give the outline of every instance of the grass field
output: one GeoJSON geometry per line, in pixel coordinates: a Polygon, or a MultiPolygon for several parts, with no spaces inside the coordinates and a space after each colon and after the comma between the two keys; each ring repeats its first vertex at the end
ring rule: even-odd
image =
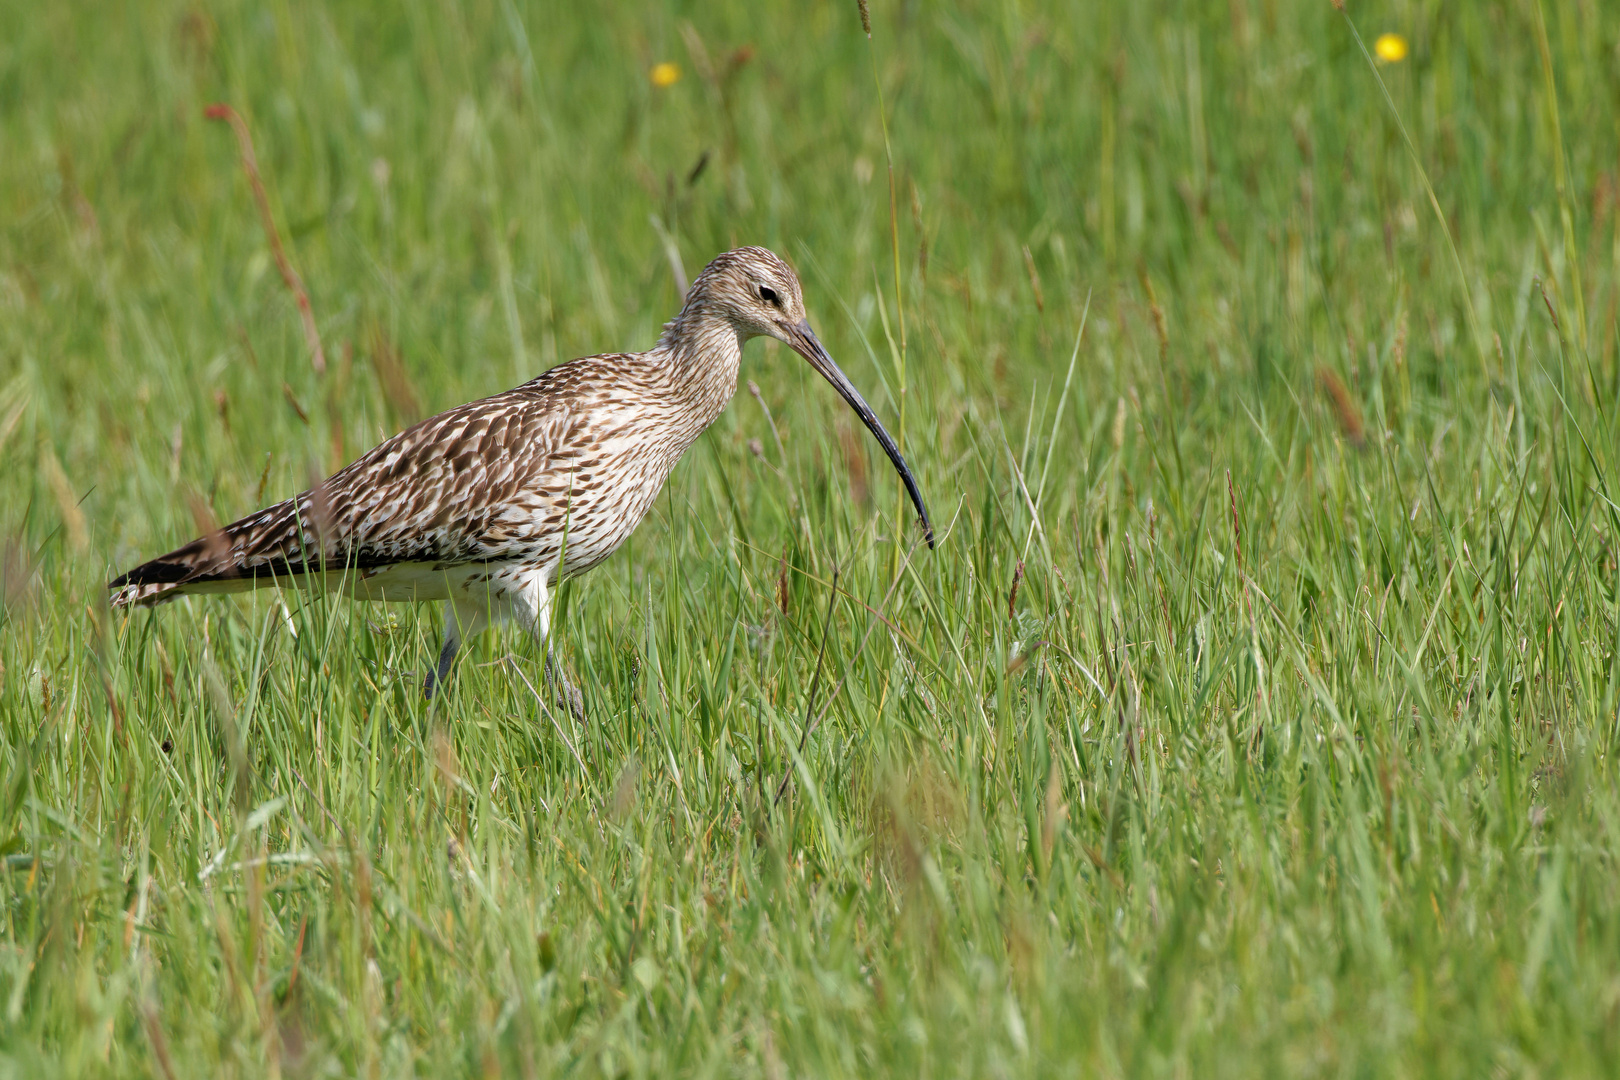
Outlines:
{"type": "Polygon", "coordinates": [[[1620,17],[1598,0],[1348,4],[1359,35],[1405,34],[1411,55],[1376,66],[1331,3],[875,3],[869,42],[855,4],[375,4],[0,4],[0,9],[0,1071],[8,1076],[513,1075],[1613,1076],[1620,1072],[1620,431],[1620,17]],[[686,456],[648,520],[612,561],[561,590],[555,639],[588,704],[583,724],[540,705],[540,658],[511,630],[479,639],[433,710],[416,689],[437,645],[438,612],[269,593],[111,615],[102,586],[116,571],[309,484],[416,417],[510,386],[569,356],[650,346],[687,276],[735,243],[769,244],[798,265],[818,332],[905,446],[941,531],[927,551],[884,458],[828,386],[788,349],[752,344],[734,404],[686,456]],[[318,374],[226,126],[202,115],[217,100],[246,117],[285,247],[307,288],[327,363],[318,374]]]}

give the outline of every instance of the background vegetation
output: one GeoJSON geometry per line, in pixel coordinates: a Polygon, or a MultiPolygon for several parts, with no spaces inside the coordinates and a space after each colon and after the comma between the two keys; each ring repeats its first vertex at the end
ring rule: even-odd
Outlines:
{"type": "Polygon", "coordinates": [[[222,3],[5,4],[0,12],[0,847],[0,1064],[11,1075],[1539,1075],[1620,1071],[1617,721],[1620,213],[1620,19],[1598,0],[1350,4],[1361,34],[1404,33],[1411,56],[1374,68],[1329,2],[875,4],[870,44],[854,4],[222,3]],[[589,703],[584,724],[542,708],[533,647],[510,632],[481,639],[435,712],[416,691],[436,644],[437,613],[265,595],[109,615],[102,586],[114,572],[303,486],[413,418],[513,384],[571,355],[649,346],[689,277],[718,249],[768,243],[799,265],[820,334],[903,439],[941,528],[938,551],[922,549],[889,469],[833,393],[787,350],[752,345],[741,390],[621,554],[562,593],[557,640],[589,703]],[[261,228],[229,129],[202,114],[224,100],[246,117],[288,252],[307,286],[328,363],[319,374],[261,228]]]}

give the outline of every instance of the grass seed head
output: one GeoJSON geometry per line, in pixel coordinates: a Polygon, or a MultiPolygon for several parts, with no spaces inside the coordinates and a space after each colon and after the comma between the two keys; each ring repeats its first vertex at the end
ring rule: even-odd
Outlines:
{"type": "Polygon", "coordinates": [[[76,553],[83,553],[88,548],[88,530],[85,517],[71,484],[54,452],[47,446],[42,448],[40,459],[40,468],[57,504],[63,528],[70,548],[76,553]]]}
{"type": "Polygon", "coordinates": [[[1358,409],[1349,390],[1336,371],[1324,365],[1318,368],[1318,383],[1329,404],[1332,413],[1342,436],[1358,450],[1365,445],[1364,426],[1358,409]]]}

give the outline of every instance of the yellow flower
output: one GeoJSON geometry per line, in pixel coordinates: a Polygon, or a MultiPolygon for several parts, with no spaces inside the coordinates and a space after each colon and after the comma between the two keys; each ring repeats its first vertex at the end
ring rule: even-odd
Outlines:
{"type": "Polygon", "coordinates": [[[1380,62],[1388,64],[1398,63],[1406,58],[1409,52],[1409,44],[1406,38],[1401,35],[1393,33],[1384,33],[1377,38],[1374,45],[1374,53],[1380,62]]]}
{"type": "Polygon", "coordinates": [[[679,80],[681,73],[679,67],[675,64],[667,61],[658,63],[652,67],[649,74],[650,80],[654,86],[661,89],[669,87],[679,80]]]}

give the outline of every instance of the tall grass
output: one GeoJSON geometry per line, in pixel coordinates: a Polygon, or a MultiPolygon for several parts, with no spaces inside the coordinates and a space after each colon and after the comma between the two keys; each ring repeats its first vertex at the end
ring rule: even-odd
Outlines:
{"type": "Polygon", "coordinates": [[[1616,386],[1618,22],[1594,4],[1351,7],[1360,32],[1402,31],[1414,50],[1377,82],[1330,4],[875,6],[870,46],[853,6],[665,5],[578,13],[528,3],[196,6],[147,0],[110,9],[10,4],[0,17],[0,660],[0,1062],[17,1075],[507,1074],[1613,1075],[1620,1055],[1617,732],[1616,386]],[[891,474],[836,398],[786,349],[750,347],[743,394],[692,451],[626,549],[558,597],[559,654],[587,696],[584,724],[544,706],[539,658],[517,634],[481,638],[433,706],[416,689],[435,648],[436,613],[271,594],[109,614],[102,583],[135,560],[302,487],[412,418],[509,385],[571,355],[648,346],[679,300],[676,272],[742,242],[770,244],[800,266],[817,332],[890,421],[905,387],[906,446],[940,526],[936,552],[893,510],[891,474]],[[317,316],[328,369],[318,375],[225,129],[202,116],[224,100],[251,125],[274,216],[317,316]],[[1399,115],[1453,237],[1463,288],[1402,136],[1399,115]],[[667,59],[684,75],[662,90],[646,74],[667,59]]]}

